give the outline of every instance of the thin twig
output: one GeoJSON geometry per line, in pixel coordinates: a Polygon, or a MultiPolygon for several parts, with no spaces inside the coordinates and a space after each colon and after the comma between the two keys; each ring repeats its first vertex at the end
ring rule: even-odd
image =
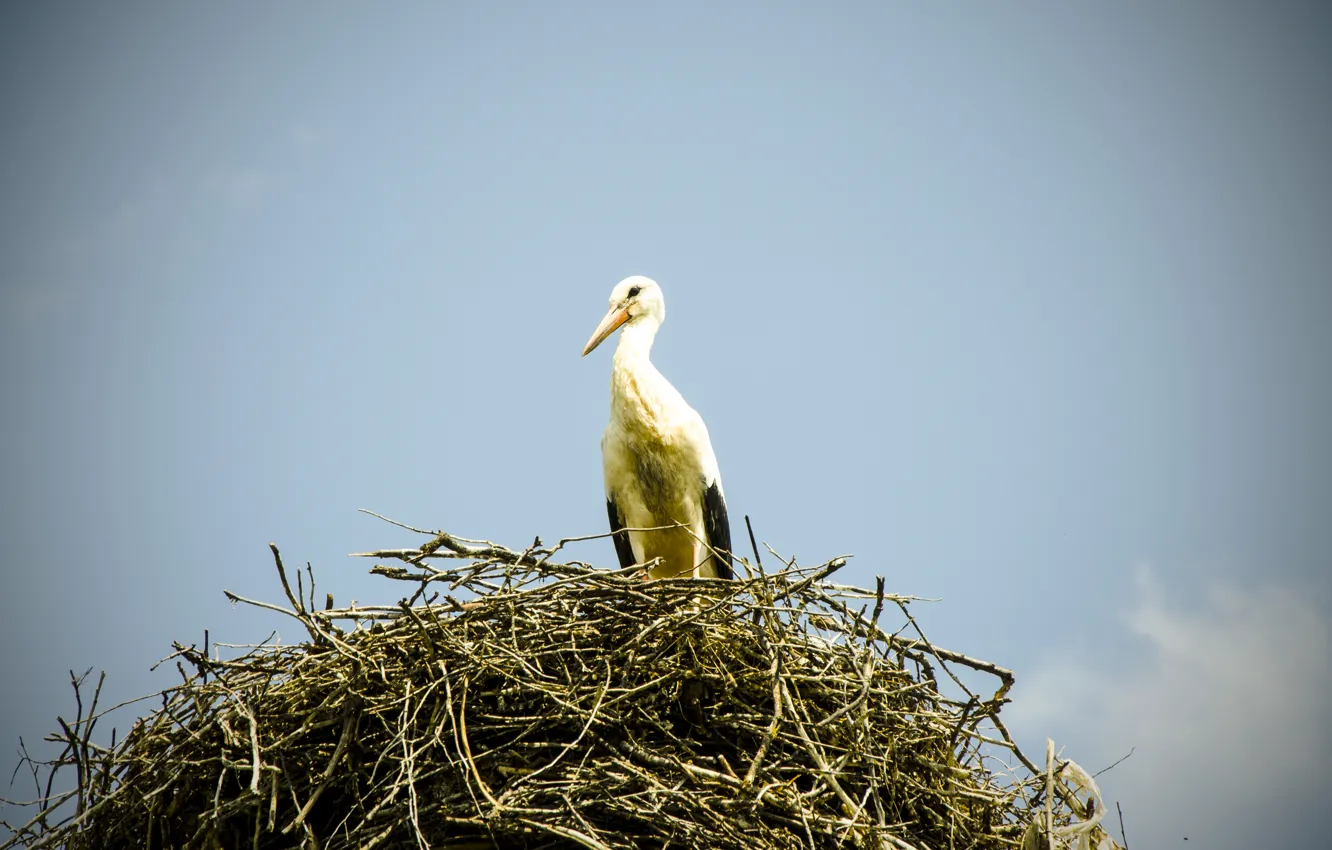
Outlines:
{"type": "Polygon", "coordinates": [[[769,549],[777,570],[765,572],[750,522],[750,578],[641,580],[643,566],[604,571],[579,562],[557,563],[552,554],[604,533],[515,549],[383,519],[426,540],[421,547],[379,550],[372,573],[413,584],[408,599],[315,611],[312,566],[294,593],[276,547],[272,550],[288,605],[227,597],[302,620],[309,642],[244,646],[205,639],[202,647],[178,645],[170,656],[182,676],[124,739],[100,746],[91,725],[107,712],[93,699],[55,739],[64,749],[48,763],[32,762],[40,812],[0,846],[264,846],[296,842],[328,848],[441,845],[486,847],[560,843],[604,850],[704,845],[725,850],[817,847],[936,848],[1012,844],[1027,828],[1062,836],[1082,814],[1063,761],[1038,770],[1014,743],[999,717],[1014,675],[1004,668],[933,644],[904,606],[913,598],[888,593],[881,577],[870,590],[828,581],[846,558],[803,567],[769,549]],[[938,670],[993,681],[994,698],[942,695],[933,671],[938,670]],[[61,769],[82,777],[69,797],[51,790],[61,769]]]}

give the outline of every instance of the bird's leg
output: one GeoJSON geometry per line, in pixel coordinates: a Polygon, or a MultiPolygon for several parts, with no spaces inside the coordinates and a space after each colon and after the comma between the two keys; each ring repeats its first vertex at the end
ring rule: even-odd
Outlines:
{"type": "MultiPolygon", "coordinates": [[[[690,575],[695,579],[701,578],[701,561],[700,557],[702,548],[701,542],[695,536],[691,544],[691,554],[693,565],[690,575]]],[[[701,609],[701,601],[698,596],[691,594],[690,601],[686,607],[693,614],[697,614],[701,609]]]]}
{"type": "Polygon", "coordinates": [[[659,556],[654,558],[647,558],[645,562],[639,565],[642,569],[641,578],[644,581],[651,581],[658,577],[654,573],[662,565],[662,560],[659,556]]]}

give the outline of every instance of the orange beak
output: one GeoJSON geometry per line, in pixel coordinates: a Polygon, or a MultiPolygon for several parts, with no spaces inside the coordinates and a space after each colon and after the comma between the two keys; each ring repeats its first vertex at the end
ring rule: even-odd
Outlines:
{"type": "Polygon", "coordinates": [[[582,356],[585,356],[593,350],[611,334],[629,319],[629,314],[627,308],[622,306],[612,306],[603,318],[595,330],[582,351],[582,356]]]}

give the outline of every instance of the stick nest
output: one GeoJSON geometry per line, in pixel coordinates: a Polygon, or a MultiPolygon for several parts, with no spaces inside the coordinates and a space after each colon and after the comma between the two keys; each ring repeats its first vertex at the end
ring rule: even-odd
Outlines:
{"type": "Polygon", "coordinates": [[[998,716],[1013,679],[1008,670],[933,646],[916,628],[907,597],[836,585],[827,579],[845,560],[765,574],[755,563],[751,578],[645,581],[631,570],[607,571],[550,559],[561,546],[518,551],[440,533],[420,548],[367,553],[384,561],[371,572],[415,584],[414,596],[385,608],[315,609],[312,581],[293,592],[277,549],[272,550],[290,607],[254,603],[290,614],[310,635],[297,645],[264,644],[229,660],[194,646],[175,646],[181,681],[119,742],[105,748],[90,741],[97,705],[61,727],[62,756],[30,767],[48,784],[31,822],[14,828],[3,846],[265,848],[289,847],[554,848],[991,848],[1027,846],[1098,819],[1058,775],[1067,762],[1036,768],[1014,745],[998,716]],[[76,772],[76,788],[55,795],[50,782],[61,768],[76,772]]]}

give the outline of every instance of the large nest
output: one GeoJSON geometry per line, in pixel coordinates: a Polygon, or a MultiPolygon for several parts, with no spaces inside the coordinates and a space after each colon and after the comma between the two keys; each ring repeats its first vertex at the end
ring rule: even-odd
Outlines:
{"type": "Polygon", "coordinates": [[[643,580],[631,570],[608,571],[551,560],[560,545],[523,551],[436,533],[421,548],[368,553],[404,566],[375,565],[374,573],[415,583],[414,596],[389,607],[315,610],[313,583],[292,588],[276,549],[273,553],[291,608],[254,603],[290,614],[308,630],[309,640],[295,645],[264,644],[234,657],[176,645],[181,681],[120,741],[104,748],[90,741],[97,706],[62,724],[65,753],[42,766],[48,783],[30,823],[15,827],[4,846],[267,848],[285,847],[588,848],[988,848],[1055,843],[1112,846],[1097,826],[1100,804],[1081,802],[1095,787],[1075,765],[1052,757],[1039,769],[1016,748],[998,715],[1013,680],[1008,670],[933,645],[918,631],[905,597],[832,584],[828,578],[845,560],[764,574],[756,557],[748,580],[643,580]],[[48,780],[63,767],[75,770],[76,788],[58,795],[48,780]]]}

